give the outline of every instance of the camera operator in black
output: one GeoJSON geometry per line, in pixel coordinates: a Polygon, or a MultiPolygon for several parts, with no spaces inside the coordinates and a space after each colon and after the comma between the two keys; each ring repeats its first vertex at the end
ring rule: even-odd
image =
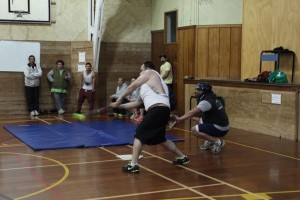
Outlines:
{"type": "Polygon", "coordinates": [[[228,117],[225,111],[225,106],[224,102],[222,98],[215,95],[212,90],[212,86],[208,83],[204,83],[197,83],[195,90],[195,94],[198,98],[198,105],[187,113],[180,117],[177,116],[176,119],[178,122],[183,120],[188,119],[200,113],[202,114],[198,124],[192,128],[192,133],[196,136],[201,138],[205,140],[204,144],[200,145],[200,149],[206,150],[210,150],[214,153],[220,153],[221,149],[226,143],[222,140],[218,138],[226,135],[229,129],[229,122],[228,117]]]}

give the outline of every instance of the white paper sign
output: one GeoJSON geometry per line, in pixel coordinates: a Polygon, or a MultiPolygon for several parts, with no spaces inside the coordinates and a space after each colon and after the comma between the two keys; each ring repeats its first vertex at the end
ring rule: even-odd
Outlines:
{"type": "Polygon", "coordinates": [[[78,65],[78,72],[81,72],[85,70],[85,65],[78,65]]]}
{"type": "Polygon", "coordinates": [[[281,104],[281,94],[272,94],[272,101],[271,99],[272,104],[281,104]]]}
{"type": "MultiPolygon", "coordinates": [[[[115,156],[123,160],[132,160],[132,154],[126,154],[124,155],[119,155],[115,156]]],[[[144,155],[139,155],[139,159],[141,159],[143,156],[144,155]]]]}
{"type": "Polygon", "coordinates": [[[79,52],[79,62],[86,62],[86,58],[85,54],[87,53],[84,52],[79,52]]]}

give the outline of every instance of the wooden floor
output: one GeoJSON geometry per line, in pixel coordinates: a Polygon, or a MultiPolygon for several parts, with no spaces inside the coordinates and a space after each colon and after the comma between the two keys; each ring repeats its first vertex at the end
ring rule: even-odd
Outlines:
{"type": "MultiPolygon", "coordinates": [[[[264,199],[276,199],[281,200],[300,199],[300,148],[297,142],[267,136],[243,131],[232,129],[226,137],[226,145],[220,154],[214,155],[209,151],[201,151],[197,147],[202,141],[190,135],[188,122],[168,131],[170,133],[185,138],[185,142],[176,142],[177,146],[187,154],[191,160],[190,164],[183,167],[174,166],[170,163],[175,157],[160,146],[145,147],[143,153],[144,157],[140,161],[141,174],[127,174],[121,172],[121,167],[127,162],[116,158],[117,154],[131,154],[132,146],[123,146],[99,148],[52,150],[35,152],[2,128],[0,132],[0,199],[26,199],[59,200],[68,199],[73,200],[82,199],[199,199],[245,200],[264,199]]],[[[35,119],[25,116],[0,116],[0,123],[2,127],[6,125],[69,123],[77,122],[67,114],[62,119],[55,116],[42,116],[35,119]]],[[[107,117],[93,117],[90,121],[107,120],[107,117]]]]}

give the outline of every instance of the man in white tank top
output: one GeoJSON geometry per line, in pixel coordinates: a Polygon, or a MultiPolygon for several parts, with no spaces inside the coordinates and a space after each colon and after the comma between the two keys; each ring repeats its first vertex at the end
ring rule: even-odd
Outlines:
{"type": "Polygon", "coordinates": [[[177,156],[173,164],[178,165],[184,165],[189,163],[189,158],[180,151],[173,142],[165,138],[166,127],[170,117],[170,106],[167,86],[164,82],[159,73],[154,70],[154,66],[152,62],[146,61],[141,67],[141,72],[139,77],[132,83],[129,86],[123,94],[118,98],[116,102],[111,104],[112,107],[118,107],[124,109],[129,109],[138,107],[144,103],[147,113],[136,129],[135,137],[133,146],[132,161],[127,165],[122,168],[122,172],[139,173],[138,159],[144,144],[153,145],[160,144],[177,156]],[[141,87],[140,92],[140,97],[134,102],[123,104],[121,104],[123,99],[134,91],[137,87],[141,87]]]}
{"type": "Polygon", "coordinates": [[[80,87],[80,88],[78,100],[76,113],[81,113],[81,108],[86,98],[89,104],[89,111],[92,111],[94,108],[94,103],[95,87],[95,83],[96,77],[95,79],[95,74],[92,70],[92,66],[91,63],[86,63],[85,68],[87,69],[81,74],[80,87]]]}

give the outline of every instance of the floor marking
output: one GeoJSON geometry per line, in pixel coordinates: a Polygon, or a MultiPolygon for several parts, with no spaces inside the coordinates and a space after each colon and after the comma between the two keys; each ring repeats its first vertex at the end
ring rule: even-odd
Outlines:
{"type": "Polygon", "coordinates": [[[10,152],[0,152],[0,154],[8,154],[21,155],[35,157],[48,160],[58,164],[60,166],[64,169],[64,174],[62,178],[58,181],[51,185],[43,189],[33,193],[23,196],[14,199],[17,200],[24,199],[38,194],[46,191],[49,190],[54,187],[62,183],[69,175],[69,169],[62,163],[58,161],[47,157],[35,155],[29,154],[18,153],[10,152]]]}
{"type": "MultiPolygon", "coordinates": [[[[289,159],[299,160],[300,162],[300,158],[290,156],[283,154],[278,153],[266,150],[258,148],[243,144],[227,140],[225,140],[226,142],[234,144],[245,147],[260,151],[261,151],[272,154],[277,155],[282,157],[291,158],[289,159]]],[[[179,128],[175,128],[175,129],[187,132],[192,132],[184,129],[179,128]]]]}
{"type": "Polygon", "coordinates": [[[54,118],[55,118],[68,123],[71,124],[72,122],[65,120],[64,119],[60,117],[54,116],[54,118]]]}
{"type": "MultiPolygon", "coordinates": [[[[254,197],[249,195],[250,194],[244,194],[242,195],[241,196],[241,197],[247,200],[256,200],[258,199],[254,197]]],[[[259,195],[269,200],[272,199],[271,197],[265,194],[261,193],[256,193],[259,195]]]]}
{"type": "Polygon", "coordinates": [[[38,117],[35,118],[49,125],[52,124],[38,117]]]}
{"type": "Polygon", "coordinates": [[[21,146],[25,146],[27,145],[19,144],[13,144],[11,145],[6,145],[0,146],[0,148],[14,147],[21,146]]]}
{"type": "Polygon", "coordinates": [[[34,120],[29,120],[26,119],[22,120],[15,120],[5,121],[1,121],[0,124],[14,123],[21,122],[31,122],[34,120]]]}
{"type": "MultiPolygon", "coordinates": [[[[187,186],[176,181],[169,178],[154,171],[144,166],[140,165],[138,165],[142,168],[156,175],[173,183],[182,187],[183,188],[193,192],[204,197],[208,199],[214,200],[214,198],[212,198],[194,189],[187,186]]],[[[114,155],[118,155],[117,154],[109,150],[104,148],[105,147],[101,147],[101,149],[110,153],[114,155]]]]}
{"type": "MultiPolygon", "coordinates": [[[[265,199],[263,198],[262,198],[258,195],[249,191],[246,190],[238,187],[229,183],[225,182],[210,176],[197,171],[181,165],[177,166],[185,169],[189,171],[205,177],[207,178],[215,181],[221,183],[238,190],[244,192],[244,193],[252,195],[259,199],[265,199]]],[[[153,154],[143,150],[142,152],[146,153],[152,156],[160,159],[169,163],[173,163],[172,162],[159,156],[153,154]]],[[[131,148],[133,147],[129,145],[128,145],[127,146],[131,148]]]]}
{"type": "MultiPolygon", "coordinates": [[[[61,165],[40,165],[38,166],[23,167],[15,168],[7,168],[1,169],[0,167],[0,171],[6,171],[21,170],[26,169],[39,168],[56,167],[61,165]]],[[[69,163],[63,165],[69,166],[76,165],[89,164],[93,164],[109,162],[123,161],[120,159],[113,159],[115,160],[111,160],[95,161],[85,162],[73,163],[69,163]]],[[[146,156],[148,157],[143,157],[144,159],[151,158],[153,157],[150,156],[146,156]]]]}

